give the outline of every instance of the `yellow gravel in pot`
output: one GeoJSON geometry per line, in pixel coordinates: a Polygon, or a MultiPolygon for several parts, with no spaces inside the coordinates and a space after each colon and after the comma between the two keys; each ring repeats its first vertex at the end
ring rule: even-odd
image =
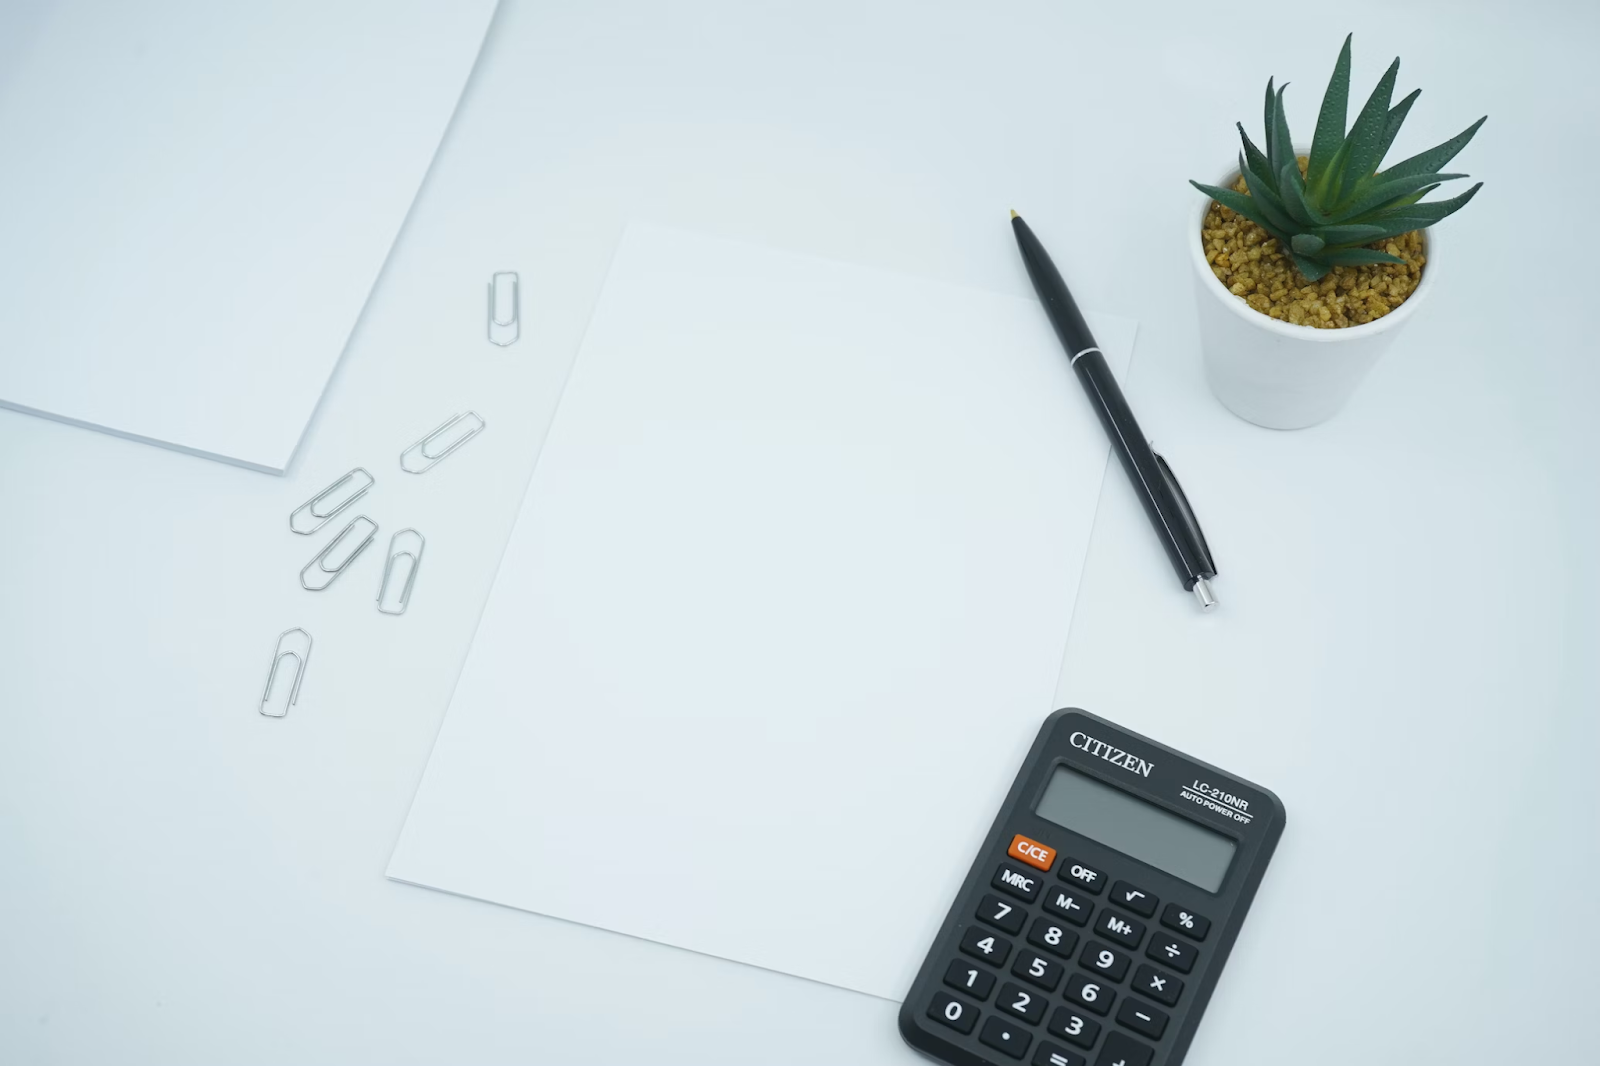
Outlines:
{"type": "MultiPolygon", "coordinates": [[[[1425,262],[1424,243],[1420,230],[1369,245],[1403,259],[1406,263],[1335,266],[1320,282],[1308,282],[1279,247],[1277,241],[1252,221],[1213,201],[1203,221],[1202,236],[1206,260],[1221,283],[1255,310],[1276,320],[1318,328],[1340,328],[1372,322],[1399,306],[1418,287],[1425,262]]],[[[1249,194],[1242,177],[1232,187],[1238,192],[1249,194]]],[[[1307,164],[1303,156],[1300,160],[1302,172],[1307,164]]]]}

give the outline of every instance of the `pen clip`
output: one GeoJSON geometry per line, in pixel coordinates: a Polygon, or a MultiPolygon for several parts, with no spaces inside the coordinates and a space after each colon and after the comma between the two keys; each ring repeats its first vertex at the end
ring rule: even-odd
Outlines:
{"type": "Polygon", "coordinates": [[[1169,489],[1170,493],[1180,512],[1176,517],[1182,522],[1187,539],[1197,555],[1197,561],[1200,572],[1197,576],[1212,577],[1218,571],[1198,521],[1186,496],[1167,461],[1159,452],[1152,451],[1158,468],[1169,489]]]}

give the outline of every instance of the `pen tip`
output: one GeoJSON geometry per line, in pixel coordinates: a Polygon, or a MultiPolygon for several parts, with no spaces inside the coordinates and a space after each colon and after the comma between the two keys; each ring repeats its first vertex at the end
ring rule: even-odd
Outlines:
{"type": "Polygon", "coordinates": [[[1013,208],[1010,212],[1010,216],[1012,219],[1016,219],[1020,216],[1013,208]]]}

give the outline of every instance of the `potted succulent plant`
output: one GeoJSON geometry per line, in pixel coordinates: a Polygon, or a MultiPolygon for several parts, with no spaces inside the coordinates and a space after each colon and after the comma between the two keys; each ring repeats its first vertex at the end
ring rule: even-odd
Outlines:
{"type": "Polygon", "coordinates": [[[1203,351],[1210,388],[1226,406],[1247,420],[1274,428],[1299,428],[1320,422],[1336,413],[1430,291],[1435,279],[1435,239],[1430,227],[1468,203],[1483,183],[1449,199],[1422,202],[1440,184],[1466,176],[1439,171],[1469,143],[1484,117],[1454,138],[1382,170],[1378,170],[1420,90],[1390,106],[1400,61],[1395,59],[1347,131],[1351,41],[1347,36],[1328,85],[1309,150],[1296,152],[1284,111],[1284,89],[1266,83],[1264,152],[1237,126],[1244,147],[1237,166],[1216,185],[1190,182],[1209,197],[1194,218],[1190,244],[1196,276],[1203,351]]]}

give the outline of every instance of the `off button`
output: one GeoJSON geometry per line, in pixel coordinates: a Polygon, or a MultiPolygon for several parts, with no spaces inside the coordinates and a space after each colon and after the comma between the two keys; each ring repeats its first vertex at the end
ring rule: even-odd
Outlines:
{"type": "Polygon", "coordinates": [[[1052,866],[1056,855],[1056,851],[1020,834],[1016,834],[1008,850],[1009,856],[1042,870],[1048,872],[1052,866]]]}

